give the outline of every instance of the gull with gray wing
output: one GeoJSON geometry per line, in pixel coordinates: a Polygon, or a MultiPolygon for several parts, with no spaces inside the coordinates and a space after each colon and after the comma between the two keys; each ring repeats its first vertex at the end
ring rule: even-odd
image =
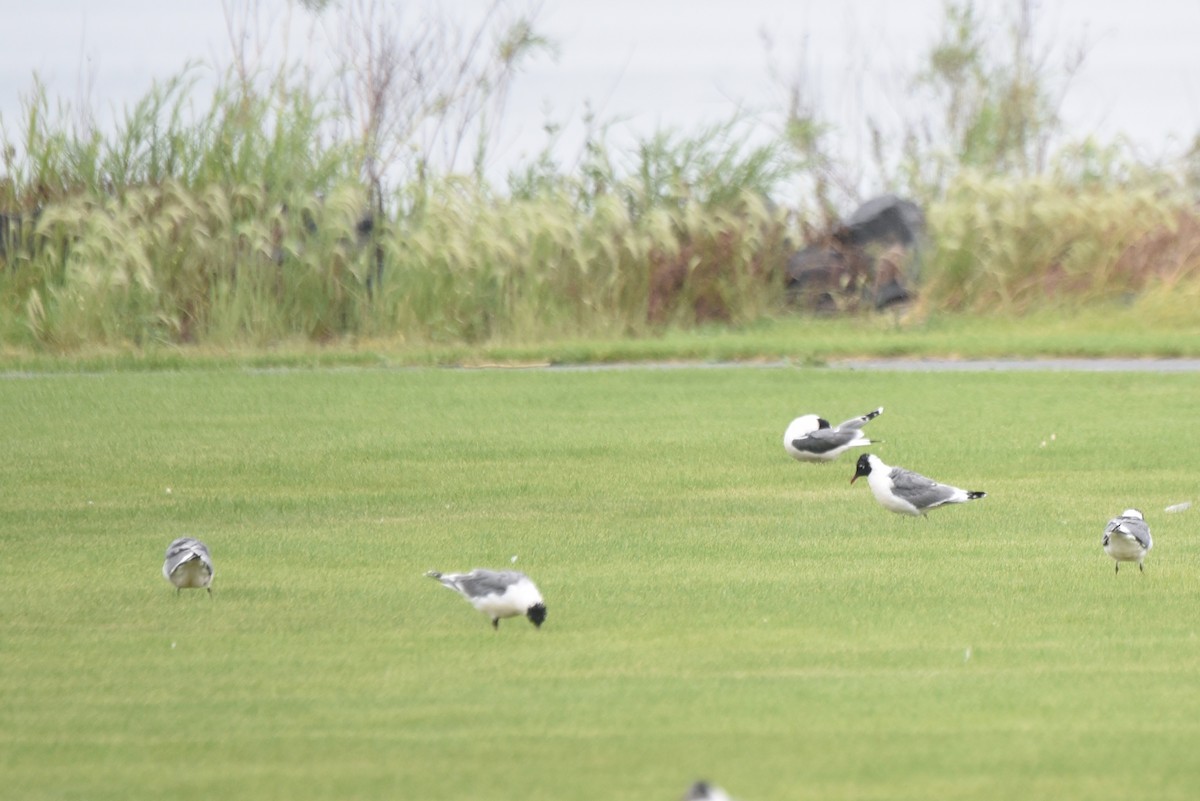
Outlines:
{"type": "Polygon", "coordinates": [[[863,429],[864,425],[882,413],[884,408],[880,407],[870,412],[844,422],[834,428],[826,419],[814,414],[804,415],[793,420],[785,430],[783,442],[786,452],[797,460],[808,462],[826,462],[835,459],[850,448],[875,444],[880,441],[868,440],[863,429]]]}
{"type": "Polygon", "coordinates": [[[949,504],[957,504],[985,497],[986,493],[982,491],[969,491],[939,482],[904,468],[886,465],[878,457],[871,454],[863,454],[857,462],[855,475],[850,479],[853,484],[857,478],[865,476],[874,496],[883,507],[893,512],[914,516],[924,516],[928,511],[949,504]]]}
{"type": "Polygon", "coordinates": [[[199,540],[191,537],[180,537],[171,542],[166,551],[162,572],[165,578],[177,588],[177,594],[184,588],[205,588],[211,597],[211,584],[214,574],[213,564],[207,546],[199,540]]]}
{"type": "Polygon", "coordinates": [[[494,628],[498,630],[499,619],[525,615],[539,629],[545,619],[547,610],[540,591],[525,574],[515,571],[499,571],[477,568],[465,574],[447,574],[431,570],[425,574],[440,581],[444,586],[459,593],[478,610],[489,617],[494,628]]]}
{"type": "Polygon", "coordinates": [[[1120,562],[1137,562],[1140,572],[1144,572],[1143,560],[1153,545],[1150,530],[1141,511],[1133,508],[1122,511],[1121,515],[1110,520],[1106,527],[1102,543],[1105,552],[1115,560],[1115,573],[1119,573],[1120,562]]]}

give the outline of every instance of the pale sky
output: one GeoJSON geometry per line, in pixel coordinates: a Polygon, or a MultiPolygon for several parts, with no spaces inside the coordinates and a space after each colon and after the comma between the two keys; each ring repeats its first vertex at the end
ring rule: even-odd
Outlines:
{"type": "MultiPolygon", "coordinates": [[[[883,120],[905,114],[900,76],[911,75],[937,34],[943,0],[849,0],[837,3],[819,0],[538,0],[540,29],[558,44],[559,56],[533,60],[514,86],[499,157],[515,161],[541,148],[545,116],[567,125],[564,147],[577,135],[586,100],[603,119],[621,119],[632,136],[661,128],[687,129],[728,118],[737,108],[763,112],[765,126],[781,95],[767,73],[770,58],[788,75],[802,72],[824,115],[845,132],[846,147],[855,150],[856,124],[866,115],[883,120]],[[770,57],[763,41],[764,30],[774,44],[770,57]]],[[[101,119],[146,93],[152,79],[176,74],[189,59],[228,64],[229,45],[223,8],[244,8],[248,0],[39,0],[8,11],[0,35],[0,114],[10,127],[19,121],[18,96],[28,90],[35,70],[56,96],[74,102],[86,82],[101,119]]],[[[1149,158],[1178,153],[1200,130],[1200,2],[1173,0],[1041,0],[1038,33],[1060,63],[1073,44],[1089,43],[1088,57],[1072,84],[1062,112],[1074,133],[1128,134],[1149,158]]],[[[488,0],[443,0],[441,7],[465,16],[478,13],[488,0]]],[[[278,19],[288,10],[288,0],[257,0],[263,12],[278,19]]],[[[417,0],[404,6],[410,10],[438,0],[417,0]]],[[[1004,0],[981,0],[979,7],[993,7],[1004,0]]]]}

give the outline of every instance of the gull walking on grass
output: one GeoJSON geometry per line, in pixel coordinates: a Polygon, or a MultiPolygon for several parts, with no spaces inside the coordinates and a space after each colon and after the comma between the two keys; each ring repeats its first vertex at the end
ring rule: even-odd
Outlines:
{"type": "Polygon", "coordinates": [[[862,429],[865,424],[882,413],[884,408],[880,407],[864,415],[846,421],[832,428],[829,421],[812,413],[794,419],[785,430],[783,442],[786,451],[796,460],[808,462],[825,462],[833,460],[852,447],[867,446],[879,442],[868,439],[862,429]]]}
{"type": "Polygon", "coordinates": [[[1106,527],[1102,543],[1105,551],[1115,562],[1115,573],[1119,573],[1120,562],[1137,562],[1140,572],[1144,572],[1143,560],[1153,545],[1151,534],[1142,512],[1136,509],[1126,509],[1121,515],[1110,520],[1106,527]]]}
{"type": "Polygon", "coordinates": [[[461,594],[479,611],[490,617],[493,627],[498,630],[500,618],[525,616],[538,628],[545,619],[547,610],[540,592],[531,580],[525,574],[515,571],[499,571],[477,568],[466,574],[449,574],[431,570],[425,574],[438,580],[445,586],[461,594]]]}
{"type": "Polygon", "coordinates": [[[987,493],[980,491],[970,491],[944,484],[904,468],[888,466],[873,454],[864,454],[858,459],[855,475],[850,479],[853,484],[857,478],[865,476],[874,496],[883,507],[893,512],[914,516],[924,516],[930,510],[949,504],[956,504],[985,497],[987,493]]]}
{"type": "Polygon", "coordinates": [[[213,564],[207,546],[199,540],[191,537],[180,537],[171,542],[166,551],[162,572],[165,578],[176,587],[178,593],[185,588],[205,588],[211,597],[211,584],[214,574],[213,564]]]}

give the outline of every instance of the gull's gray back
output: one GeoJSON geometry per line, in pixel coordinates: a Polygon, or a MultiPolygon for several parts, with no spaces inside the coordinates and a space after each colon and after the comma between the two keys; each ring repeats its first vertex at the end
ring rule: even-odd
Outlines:
{"type": "Polygon", "coordinates": [[[463,593],[470,597],[480,597],[494,594],[501,595],[511,586],[526,578],[524,574],[516,571],[495,571],[483,569],[475,569],[471,573],[455,577],[455,583],[463,593]]]}
{"type": "Polygon", "coordinates": [[[830,429],[818,429],[808,433],[803,437],[793,441],[793,445],[801,450],[817,453],[824,453],[845,445],[855,439],[856,432],[829,428],[830,429]]]}
{"type": "Polygon", "coordinates": [[[1143,519],[1132,517],[1121,516],[1110,520],[1105,529],[1106,539],[1119,528],[1136,539],[1144,548],[1148,548],[1151,541],[1149,526],[1143,519]]]}
{"type": "Polygon", "coordinates": [[[941,484],[915,472],[894,466],[889,474],[895,494],[912,504],[919,509],[930,508],[946,502],[957,493],[956,488],[941,484]]]}
{"type": "Polygon", "coordinates": [[[205,544],[197,539],[189,537],[183,537],[175,540],[167,547],[163,570],[168,577],[183,563],[193,558],[199,558],[212,572],[212,564],[211,557],[205,544]]]}

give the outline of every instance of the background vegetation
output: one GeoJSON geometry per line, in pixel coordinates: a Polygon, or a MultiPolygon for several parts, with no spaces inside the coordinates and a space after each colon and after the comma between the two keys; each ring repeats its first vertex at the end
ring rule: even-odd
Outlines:
{"type": "Polygon", "coordinates": [[[1186,426],[1144,425],[1115,452],[1112,436],[1131,420],[1188,420],[1200,413],[1200,376],[1028,373],[939,375],[822,370],[685,368],[673,370],[246,370],[41,375],[0,381],[7,458],[0,465],[0,608],[0,783],[27,799],[176,797],[181,799],[376,798],[674,799],[703,776],[745,799],[1193,798],[1199,782],[1196,679],[1200,554],[1193,514],[1164,514],[1166,505],[1195,499],[1197,455],[1186,426]],[[779,444],[784,426],[801,411],[846,418],[880,404],[887,410],[872,426],[881,457],[990,494],[985,500],[911,520],[883,511],[860,481],[851,487],[852,462],[801,466],[779,444]],[[493,629],[469,605],[422,575],[427,570],[510,565],[513,556],[545,592],[550,616],[540,631],[518,618],[493,629]],[[175,593],[159,572],[166,543],[184,532],[207,540],[216,563],[215,594],[175,593]],[[1114,567],[1099,546],[1105,520],[1129,506],[1143,508],[1156,540],[1144,573],[1114,567]],[[1142,743],[1137,759],[1112,759],[1114,743],[1142,743]]]}
{"type": "Polygon", "coordinates": [[[912,107],[930,110],[893,133],[869,118],[875,161],[869,174],[840,160],[833,142],[838,134],[805,99],[805,76],[789,79],[785,124],[774,140],[746,136],[750,121],[737,118],[702,131],[662,131],[621,152],[609,145],[608,122],[596,119],[578,161],[566,168],[547,150],[496,187],[485,174],[492,134],[525,59],[552,45],[538,33],[536,15],[498,1],[483,18],[465,27],[435,16],[410,25],[381,1],[359,0],[345,4],[305,3],[336,27],[331,80],[287,57],[273,66],[247,47],[254,18],[231,13],[231,53],[215,91],[200,89],[194,65],[154,85],[110,130],[96,124],[92,110],[54,101],[35,79],[20,120],[3,120],[3,173],[0,177],[0,342],[9,354],[75,354],[95,348],[144,352],[163,346],[230,348],[385,343],[392,352],[421,354],[588,339],[628,340],[714,325],[738,330],[794,314],[783,289],[787,260],[800,245],[826,237],[838,217],[870,194],[890,190],[915,199],[927,212],[931,239],[924,250],[918,306],[896,326],[921,327],[933,316],[959,313],[1019,316],[1038,310],[1130,307],[1171,327],[1193,320],[1200,268],[1200,222],[1196,214],[1196,149],[1171,163],[1144,163],[1120,141],[1068,140],[1055,113],[1073,66],[1054,69],[1039,47],[1031,2],[996,17],[965,3],[948,5],[941,36],[911,83],[912,107]]]}

